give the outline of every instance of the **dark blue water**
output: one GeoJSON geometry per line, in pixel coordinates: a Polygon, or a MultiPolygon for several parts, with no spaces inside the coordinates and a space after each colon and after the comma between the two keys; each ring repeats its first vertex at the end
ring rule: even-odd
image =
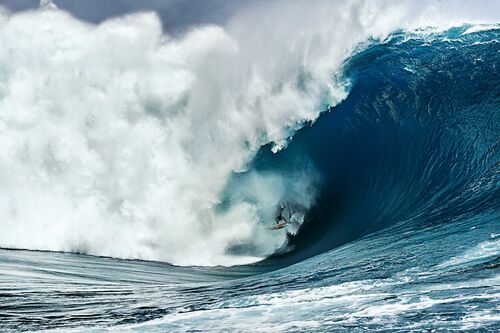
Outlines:
{"type": "Polygon", "coordinates": [[[464,28],[450,30],[446,34],[422,38],[405,34],[395,34],[387,43],[374,45],[356,55],[345,64],[344,75],[352,84],[349,96],[342,104],[332,109],[314,124],[297,133],[287,149],[275,155],[264,148],[254,161],[254,168],[260,172],[272,171],[296,173],[313,165],[320,174],[318,203],[309,213],[309,222],[294,241],[299,248],[291,256],[298,259],[318,254],[356,238],[386,227],[398,225],[402,228],[424,228],[497,210],[499,205],[500,94],[498,30],[464,35],[464,28]]]}
{"type": "Polygon", "coordinates": [[[264,146],[251,164],[248,173],[235,174],[229,186],[234,189],[251,171],[279,173],[290,176],[313,169],[318,173],[316,204],[308,211],[305,222],[298,234],[290,238],[288,251],[251,266],[224,268],[179,268],[163,263],[128,261],[71,254],[0,250],[0,330],[5,332],[56,329],[91,332],[239,331],[336,332],[446,331],[496,332],[500,327],[500,29],[466,33],[467,26],[435,34],[396,33],[383,43],[370,42],[343,64],[343,77],[350,86],[348,98],[323,114],[319,120],[298,131],[287,148],[276,154],[264,146]]]}

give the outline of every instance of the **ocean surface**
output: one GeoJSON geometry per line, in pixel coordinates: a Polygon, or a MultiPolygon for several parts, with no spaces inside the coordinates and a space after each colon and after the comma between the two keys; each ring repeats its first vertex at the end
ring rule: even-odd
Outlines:
{"type": "MultiPolygon", "coordinates": [[[[326,110],[314,121],[306,121],[279,150],[272,144],[263,145],[241,171],[234,172],[226,184],[217,209],[221,214],[240,202],[254,203],[259,201],[244,192],[256,175],[278,175],[286,180],[314,171],[314,200],[308,205],[305,220],[296,233],[286,236],[287,229],[263,232],[278,234],[286,240],[274,253],[259,261],[243,265],[175,266],[166,261],[122,259],[85,254],[84,245],[66,251],[38,246],[5,246],[0,252],[0,332],[44,331],[51,332],[420,332],[498,332],[500,328],[500,29],[496,26],[463,25],[443,31],[396,31],[383,40],[366,40],[343,63],[334,79],[346,86],[347,96],[326,110]]],[[[226,245],[225,251],[235,256],[262,257],[262,250],[257,245],[239,240],[226,245]]],[[[308,88],[309,75],[303,74],[295,84],[308,88]]],[[[288,192],[308,191],[308,187],[290,187],[288,192]]],[[[260,220],[260,224],[269,225],[274,221],[260,220]]]]}

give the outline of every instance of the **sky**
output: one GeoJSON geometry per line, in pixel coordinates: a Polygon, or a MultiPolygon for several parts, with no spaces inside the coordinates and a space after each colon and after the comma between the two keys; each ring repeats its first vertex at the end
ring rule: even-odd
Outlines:
{"type": "MultiPolygon", "coordinates": [[[[181,0],[145,0],[141,1],[131,0],[54,0],[53,2],[58,8],[62,9],[83,20],[94,23],[98,23],[110,17],[117,16],[139,11],[156,11],[162,18],[163,29],[171,33],[181,32],[194,25],[205,24],[216,24],[223,25],[240,8],[253,1],[245,0],[193,0],[189,1],[181,0]]],[[[33,9],[39,7],[40,0],[0,0],[0,4],[12,11],[17,11],[33,9]]]]}

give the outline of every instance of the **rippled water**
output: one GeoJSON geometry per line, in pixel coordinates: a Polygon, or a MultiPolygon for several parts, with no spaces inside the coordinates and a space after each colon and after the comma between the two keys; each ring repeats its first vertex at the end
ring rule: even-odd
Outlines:
{"type": "Polygon", "coordinates": [[[1,272],[0,279],[0,326],[4,332],[62,328],[66,331],[96,332],[231,331],[239,332],[258,331],[366,331],[418,331],[425,330],[496,331],[500,323],[500,235],[496,234],[497,221],[493,215],[477,226],[474,220],[457,227],[453,225],[438,226],[419,231],[378,233],[302,262],[279,270],[241,278],[257,269],[177,268],[161,263],[120,260],[73,254],[1,250],[0,255],[1,272]]]}

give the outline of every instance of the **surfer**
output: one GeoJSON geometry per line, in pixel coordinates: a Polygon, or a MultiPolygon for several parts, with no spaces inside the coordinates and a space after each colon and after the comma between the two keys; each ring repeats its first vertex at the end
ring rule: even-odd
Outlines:
{"type": "Polygon", "coordinates": [[[268,228],[271,230],[278,230],[284,228],[290,223],[289,219],[287,219],[286,215],[286,211],[287,205],[285,202],[281,202],[280,204],[276,206],[275,223],[275,224],[268,228]]]}
{"type": "Polygon", "coordinates": [[[270,229],[273,230],[278,230],[286,227],[294,229],[298,229],[304,220],[304,214],[305,208],[302,206],[296,203],[288,201],[282,201],[276,206],[275,223],[270,229]]]}
{"type": "Polygon", "coordinates": [[[285,202],[281,202],[279,206],[277,208],[277,215],[275,219],[276,224],[278,225],[282,223],[286,224],[290,222],[283,216],[283,211],[284,211],[286,207],[286,203],[285,202]]]}

